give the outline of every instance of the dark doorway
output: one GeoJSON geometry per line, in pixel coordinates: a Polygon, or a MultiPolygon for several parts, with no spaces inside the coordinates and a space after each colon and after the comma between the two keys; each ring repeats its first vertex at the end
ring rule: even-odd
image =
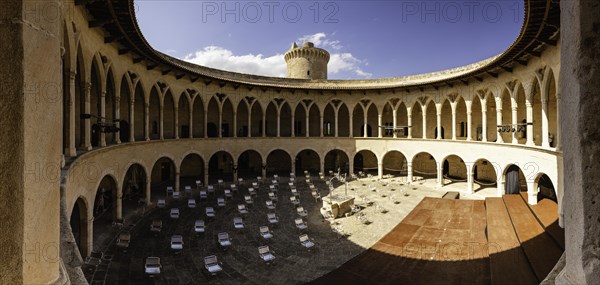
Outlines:
{"type": "Polygon", "coordinates": [[[519,167],[515,165],[511,165],[507,170],[505,176],[505,194],[519,194],[521,190],[520,183],[520,171],[519,167]]]}
{"type": "Polygon", "coordinates": [[[212,123],[208,123],[207,126],[207,136],[210,137],[218,137],[218,132],[216,124],[212,123]]]}
{"type": "Polygon", "coordinates": [[[171,177],[171,163],[169,162],[163,162],[161,165],[161,181],[166,181],[170,179],[171,177]]]}
{"type": "Polygon", "coordinates": [[[183,138],[189,138],[190,134],[190,129],[189,125],[182,125],[181,128],[181,132],[180,137],[183,138]]]}
{"type": "Polygon", "coordinates": [[[119,125],[120,132],[119,135],[121,142],[129,142],[130,140],[130,136],[129,138],[130,132],[130,126],[127,121],[121,120],[119,122],[120,127],[119,125]]]}

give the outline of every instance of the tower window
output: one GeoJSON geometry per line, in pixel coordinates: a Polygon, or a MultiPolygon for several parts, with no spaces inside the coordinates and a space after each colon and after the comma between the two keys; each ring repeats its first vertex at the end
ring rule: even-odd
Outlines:
{"type": "Polygon", "coordinates": [[[310,71],[307,71],[307,75],[310,75],[310,71]]]}

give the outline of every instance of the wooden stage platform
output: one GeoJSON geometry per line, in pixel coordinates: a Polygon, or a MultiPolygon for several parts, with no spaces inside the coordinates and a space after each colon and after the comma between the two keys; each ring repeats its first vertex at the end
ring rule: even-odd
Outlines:
{"type": "Polygon", "coordinates": [[[538,284],[550,271],[559,258],[564,248],[564,232],[557,224],[556,202],[543,199],[537,206],[529,206],[521,195],[506,195],[501,198],[489,198],[485,200],[456,200],[436,198],[424,198],[406,218],[373,246],[333,271],[315,280],[310,284],[490,284],[538,284]]]}

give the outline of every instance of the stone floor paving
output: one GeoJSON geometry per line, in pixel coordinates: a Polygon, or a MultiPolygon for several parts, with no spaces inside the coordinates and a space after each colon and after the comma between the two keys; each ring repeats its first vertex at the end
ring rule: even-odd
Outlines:
{"type": "MultiPolygon", "coordinates": [[[[197,203],[196,208],[187,208],[187,197],[168,199],[166,207],[149,209],[137,223],[123,229],[131,232],[131,243],[126,252],[117,248],[113,241],[106,244],[98,266],[84,265],[84,272],[90,284],[300,284],[313,280],[338,267],[375,243],[395,226],[425,197],[441,197],[445,192],[460,186],[444,187],[443,191],[433,189],[436,181],[424,180],[407,185],[402,179],[388,178],[379,181],[371,177],[348,182],[347,190],[344,184],[334,182],[334,193],[346,192],[355,198],[355,203],[362,208],[361,212],[371,223],[365,224],[358,220],[355,215],[337,219],[331,224],[322,217],[319,211],[323,201],[316,201],[312,196],[303,178],[296,183],[300,196],[301,205],[309,212],[305,219],[309,228],[303,231],[317,244],[310,252],[302,247],[298,239],[301,232],[295,227],[294,219],[298,217],[295,208],[289,199],[291,193],[286,178],[280,178],[277,206],[275,212],[279,217],[279,225],[270,228],[274,237],[266,242],[259,234],[259,226],[268,225],[265,202],[268,198],[268,184],[262,184],[247,215],[239,215],[236,204],[242,204],[251,180],[245,183],[223,209],[216,206],[216,197],[223,195],[223,187],[219,188],[205,201],[200,201],[197,190],[193,193],[197,203]],[[161,257],[162,272],[159,276],[149,277],[144,272],[144,260],[150,256],[161,257]],[[216,254],[224,270],[215,276],[210,276],[204,268],[204,257],[216,254]],[[276,256],[274,264],[267,265],[259,257],[257,247],[267,244],[276,256]],[[233,245],[227,250],[222,250],[217,243],[217,234],[223,231],[229,232],[233,245]],[[175,234],[183,235],[185,248],[177,253],[170,248],[170,237],[175,234]],[[194,233],[193,228],[195,219],[205,219],[207,232],[201,234],[194,233]],[[161,219],[163,223],[162,231],[156,234],[149,231],[153,219],[161,219]],[[240,230],[233,227],[233,219],[236,215],[244,218],[245,228],[240,230]],[[204,215],[206,206],[213,206],[217,212],[215,218],[209,219],[204,215]],[[179,219],[170,219],[169,208],[178,207],[181,212],[179,219]],[[342,228],[347,237],[341,237],[332,231],[332,226],[342,228]]],[[[330,193],[324,181],[314,177],[313,182],[323,197],[330,193]]],[[[481,192],[480,197],[488,193],[481,192]]]]}

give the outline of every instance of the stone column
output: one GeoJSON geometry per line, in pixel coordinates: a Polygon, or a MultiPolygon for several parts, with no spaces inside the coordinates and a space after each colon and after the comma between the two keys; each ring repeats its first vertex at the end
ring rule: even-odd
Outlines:
{"type": "Polygon", "coordinates": [[[223,128],[222,130],[223,120],[223,110],[222,106],[223,105],[219,106],[219,110],[218,125],[217,129],[218,131],[218,137],[221,138],[222,138],[223,128]]]}
{"type": "Polygon", "coordinates": [[[114,143],[119,144],[121,143],[120,136],[120,99],[121,101],[120,94],[120,88],[116,88],[115,94],[114,115],[113,117],[115,121],[111,122],[119,129],[118,131],[114,133],[113,137],[114,143]]]}
{"type": "Polygon", "coordinates": [[[320,137],[324,137],[324,120],[323,115],[320,115],[320,137]]]}
{"type": "Polygon", "coordinates": [[[381,179],[383,178],[383,164],[384,163],[380,162],[378,164],[378,178],[381,179]]]}
{"type": "Polygon", "coordinates": [[[472,139],[472,113],[470,109],[470,105],[469,107],[468,105],[469,109],[467,112],[467,136],[466,140],[469,141],[473,140],[472,139]]]}
{"type": "MultiPolygon", "coordinates": [[[[548,138],[549,136],[549,130],[548,109],[548,102],[546,98],[542,97],[542,147],[546,148],[550,147],[548,138]]],[[[547,93],[546,96],[547,98],[547,93]]]]}
{"type": "MultiPolygon", "coordinates": [[[[482,109],[482,140],[483,142],[487,142],[487,111],[484,106],[482,109]]],[[[482,105],[485,106],[485,105],[486,104],[482,105]]]]}
{"type": "Polygon", "coordinates": [[[427,138],[427,121],[426,106],[421,106],[422,110],[422,138],[425,139],[427,138]]]}
{"type": "Polygon", "coordinates": [[[408,131],[407,138],[410,139],[412,138],[412,111],[411,113],[412,107],[408,107],[407,110],[407,117],[408,131]]]}
{"type": "MultiPolygon", "coordinates": [[[[354,137],[353,130],[353,120],[352,115],[350,115],[349,118],[349,137],[354,137]]],[[[353,113],[349,113],[351,114],[353,113]]]]}
{"type": "Polygon", "coordinates": [[[281,132],[281,120],[280,116],[281,110],[279,107],[277,110],[277,133],[276,135],[279,139],[281,132]]]}
{"type": "MultiPolygon", "coordinates": [[[[518,122],[518,114],[517,112],[518,108],[519,107],[515,106],[513,107],[512,108],[512,124],[515,128],[517,126],[515,126],[518,122]]],[[[518,144],[517,134],[516,130],[515,132],[512,132],[512,143],[514,144],[518,144]]]]}
{"type": "Polygon", "coordinates": [[[468,164],[466,165],[467,171],[467,191],[469,194],[473,194],[474,192],[474,180],[473,170],[473,166],[472,164],[468,164]]]}
{"type": "Polygon", "coordinates": [[[180,174],[179,170],[176,170],[175,174],[174,189],[175,192],[180,192],[180,174]]]}
{"type": "Polygon", "coordinates": [[[146,202],[146,206],[151,206],[152,204],[151,197],[151,178],[149,177],[147,177],[146,182],[145,196],[146,202]]]}
{"type": "Polygon", "coordinates": [[[148,102],[145,102],[145,115],[144,132],[145,140],[148,141],[150,140],[150,134],[149,119],[150,107],[148,102]]]}
{"type": "Polygon", "coordinates": [[[164,105],[162,105],[160,106],[159,115],[159,138],[160,140],[164,140],[164,105]]]}
{"type": "Polygon", "coordinates": [[[436,163],[437,167],[436,169],[437,171],[437,176],[436,185],[438,189],[441,189],[444,185],[443,169],[442,167],[443,163],[436,163]]]}
{"type": "MultiPolygon", "coordinates": [[[[129,123],[130,127],[129,132],[129,140],[130,142],[134,142],[135,140],[135,124],[136,126],[135,117],[135,100],[131,100],[129,106],[129,123]]],[[[142,123],[143,125],[143,122],[139,122],[137,123],[142,123]]]]}
{"type": "MultiPolygon", "coordinates": [[[[88,150],[88,151],[92,149],[91,142],[91,118],[89,119],[82,119],[84,122],[84,134],[83,147],[82,145],[83,150],[88,150]]],[[[90,82],[85,82],[84,85],[84,111],[83,113],[87,114],[91,114],[91,102],[90,104],[91,96],[91,87],[92,87],[90,82]]]]}
{"type": "MultiPolygon", "coordinates": [[[[497,126],[499,126],[503,124],[502,112],[502,108],[497,108],[497,126]]],[[[498,143],[502,143],[504,142],[503,140],[502,133],[501,131],[497,130],[497,141],[498,143]]]]}
{"type": "Polygon", "coordinates": [[[208,138],[208,112],[207,107],[205,107],[204,114],[204,126],[203,131],[204,135],[203,136],[204,138],[208,138]]]}
{"type": "Polygon", "coordinates": [[[367,117],[368,113],[366,110],[365,112],[363,107],[364,120],[363,121],[363,136],[364,138],[368,137],[368,115],[367,117]]]}
{"type": "Polygon", "coordinates": [[[81,230],[86,232],[82,234],[81,239],[84,239],[86,244],[83,248],[84,248],[86,252],[85,253],[86,256],[83,258],[91,256],[92,251],[93,247],[93,235],[94,219],[93,214],[89,214],[89,218],[87,222],[87,225],[85,229],[81,230]]]}
{"type": "Polygon", "coordinates": [[[251,121],[252,123],[251,118],[251,108],[250,111],[248,113],[247,124],[248,128],[247,137],[252,137],[252,128],[251,121]]]}
{"type": "Polygon", "coordinates": [[[339,108],[336,108],[335,111],[335,126],[334,126],[335,128],[334,133],[335,131],[334,135],[336,139],[337,138],[339,133],[338,131],[339,125],[339,121],[338,123],[339,119],[338,115],[339,113],[339,108]]]}
{"type": "Polygon", "coordinates": [[[62,150],[63,87],[61,49],[63,42],[63,1],[50,0],[36,3],[29,1],[5,1],[0,4],[0,35],[2,43],[0,82],[0,107],[2,115],[0,131],[0,196],[2,200],[0,208],[0,261],[0,284],[61,284],[69,281],[59,275],[63,262],[60,258],[61,236],[61,194],[60,163],[62,150]]]}
{"type": "Polygon", "coordinates": [[[378,114],[378,123],[377,127],[378,131],[378,138],[382,138],[383,136],[383,128],[380,126],[384,125],[382,123],[382,114],[380,114],[382,113],[378,114]]]}
{"type": "Polygon", "coordinates": [[[354,174],[354,170],[353,167],[354,169],[353,161],[354,161],[353,157],[348,160],[349,166],[349,170],[348,168],[349,174],[350,175],[354,174]]]}
{"type": "Polygon", "coordinates": [[[441,114],[442,116],[441,110],[440,110],[436,112],[437,118],[437,126],[436,139],[441,140],[441,128],[442,130],[441,122],[441,114]]]}
{"type": "MultiPolygon", "coordinates": [[[[106,91],[104,85],[102,88],[100,99],[100,114],[100,118],[96,121],[98,121],[98,124],[102,124],[106,123],[106,110],[105,105],[106,99],[106,91]]],[[[105,147],[106,145],[106,138],[105,133],[100,127],[99,129],[99,146],[101,147],[105,147]]]]}
{"type": "MultiPolygon", "coordinates": [[[[232,121],[233,127],[233,137],[236,138],[237,136],[237,113],[235,110],[233,113],[233,123],[232,121]]],[[[234,180],[237,181],[237,180],[238,179],[234,180]]]]}
{"type": "Polygon", "coordinates": [[[305,136],[308,137],[310,136],[310,128],[309,113],[310,113],[309,110],[306,110],[306,114],[305,118],[306,124],[306,132],[305,136]]]}
{"type": "Polygon", "coordinates": [[[561,117],[561,101],[559,100],[560,96],[560,89],[556,91],[557,100],[556,104],[557,114],[556,119],[557,125],[556,134],[554,140],[555,141],[554,146],[555,144],[556,151],[562,151],[561,140],[562,135],[562,131],[560,127],[561,117]]]}
{"type": "Polygon", "coordinates": [[[527,123],[526,130],[526,145],[530,146],[534,146],[533,137],[533,108],[531,102],[527,101],[526,102],[526,120],[528,124],[527,123]]]}
{"type": "Polygon", "coordinates": [[[73,157],[77,156],[75,143],[76,139],[75,135],[76,133],[76,128],[80,126],[75,126],[76,118],[75,116],[79,116],[79,114],[75,114],[75,104],[76,100],[75,87],[76,71],[64,71],[69,78],[68,87],[69,96],[68,94],[67,109],[68,107],[67,114],[68,119],[64,122],[67,124],[68,132],[67,143],[64,151],[66,156],[73,157]]]}
{"type": "Polygon", "coordinates": [[[263,138],[266,137],[266,112],[262,114],[262,136],[263,138]]]}
{"type": "Polygon", "coordinates": [[[397,138],[397,109],[394,109],[393,112],[393,138],[397,138]]]}
{"type": "Polygon", "coordinates": [[[411,162],[407,162],[407,177],[408,183],[412,183],[413,179],[413,167],[411,162]]]}
{"type": "Polygon", "coordinates": [[[238,179],[238,174],[237,165],[233,165],[233,182],[236,183],[237,183],[238,179]]]}
{"type": "Polygon", "coordinates": [[[597,124],[600,120],[600,105],[590,102],[597,102],[598,90],[600,90],[600,70],[598,66],[598,53],[600,38],[598,31],[600,24],[600,6],[594,1],[580,0],[560,1],[561,10],[560,85],[560,120],[559,126],[561,137],[566,138],[562,144],[564,172],[564,189],[557,189],[562,206],[561,220],[565,228],[565,253],[566,265],[556,280],[556,284],[600,284],[600,262],[598,262],[600,238],[600,205],[598,172],[600,162],[597,158],[600,142],[596,138],[600,137],[600,129],[597,124]]]}
{"type": "Polygon", "coordinates": [[[292,138],[295,137],[295,115],[293,111],[291,114],[291,136],[292,138]]]}
{"type": "Polygon", "coordinates": [[[537,193],[539,192],[534,185],[535,183],[532,181],[527,181],[527,185],[528,203],[531,205],[536,205],[537,203],[537,193]]]}
{"type": "Polygon", "coordinates": [[[209,171],[210,173],[209,165],[208,161],[206,161],[204,167],[204,179],[205,183],[203,184],[207,185],[211,184],[209,182],[209,171]]]}
{"type": "MultiPolygon", "coordinates": [[[[122,198],[123,196],[122,189],[117,189],[116,200],[115,210],[116,214],[115,221],[118,223],[123,223],[123,216],[122,212],[123,212],[122,198]]],[[[121,187],[116,186],[119,188],[121,187]]]]}
{"type": "Polygon", "coordinates": [[[457,139],[456,130],[456,103],[452,103],[451,105],[452,117],[452,140],[456,140],[457,139]]]}
{"type": "Polygon", "coordinates": [[[189,138],[193,138],[194,129],[193,126],[193,108],[190,107],[189,110],[189,138]]]}
{"type": "Polygon", "coordinates": [[[295,164],[292,160],[291,165],[291,172],[295,174],[296,172],[295,164]]]}
{"type": "Polygon", "coordinates": [[[179,107],[177,106],[175,106],[174,111],[175,109],[174,120],[174,135],[175,139],[179,139],[179,107]]]}

